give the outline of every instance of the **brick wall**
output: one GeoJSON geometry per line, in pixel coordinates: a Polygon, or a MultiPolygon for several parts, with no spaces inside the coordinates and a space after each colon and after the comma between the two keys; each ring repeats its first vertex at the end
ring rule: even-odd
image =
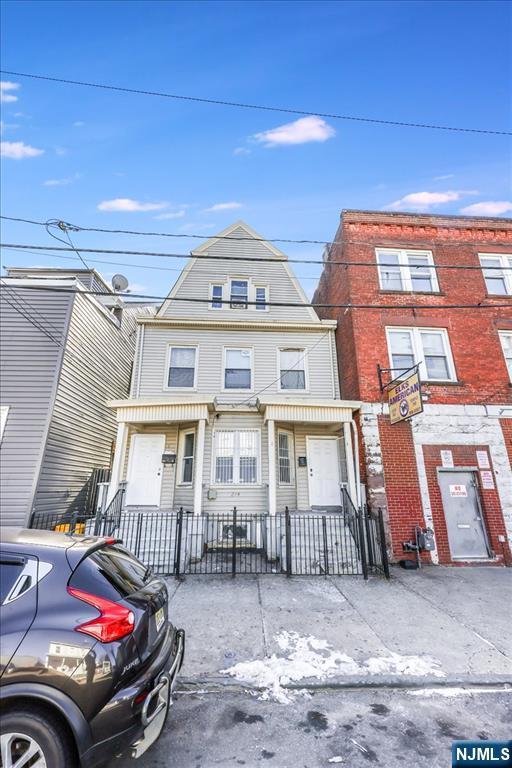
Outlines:
{"type": "MultiPolygon", "coordinates": [[[[407,421],[396,425],[391,425],[387,416],[379,416],[378,420],[385,480],[389,531],[394,559],[415,559],[415,554],[404,554],[402,542],[414,540],[414,525],[425,526],[411,426],[407,421]]],[[[422,553],[422,560],[430,562],[430,553],[422,553]]]]}
{"type": "Polygon", "coordinates": [[[430,384],[426,387],[431,403],[495,403],[512,402],[512,393],[498,334],[498,330],[512,330],[512,302],[506,297],[489,297],[479,265],[478,252],[512,253],[512,222],[508,220],[486,220],[377,213],[345,212],[335,239],[339,244],[331,247],[330,261],[363,262],[369,266],[341,266],[332,264],[325,269],[314,297],[316,303],[360,304],[382,308],[318,310],[320,315],[338,319],[337,343],[342,396],[376,403],[382,399],[378,384],[377,366],[390,367],[384,328],[394,325],[447,328],[457,376],[457,383],[445,385],[430,384]],[[375,250],[378,246],[428,249],[432,252],[435,264],[453,264],[478,267],[472,271],[438,270],[440,294],[426,294],[382,291],[379,286],[375,250]],[[406,309],[405,304],[436,306],[447,304],[476,304],[480,302],[494,305],[493,309],[450,310],[406,309]],[[509,302],[509,308],[497,306],[509,302]]]}

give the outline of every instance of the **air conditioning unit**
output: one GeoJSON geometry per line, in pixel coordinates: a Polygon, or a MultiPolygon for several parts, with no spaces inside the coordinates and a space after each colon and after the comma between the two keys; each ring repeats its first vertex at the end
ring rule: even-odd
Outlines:
{"type": "Polygon", "coordinates": [[[247,303],[245,303],[231,302],[230,306],[234,309],[247,309],[247,303]]]}

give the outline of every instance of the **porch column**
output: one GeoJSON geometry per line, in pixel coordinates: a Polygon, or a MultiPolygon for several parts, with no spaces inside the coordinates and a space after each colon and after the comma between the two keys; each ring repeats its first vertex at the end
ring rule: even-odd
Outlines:
{"type": "Polygon", "coordinates": [[[343,427],[345,451],[347,471],[347,477],[350,497],[355,506],[358,506],[358,495],[356,481],[353,446],[350,423],[348,422],[344,422],[343,427]]]}
{"type": "Polygon", "coordinates": [[[205,431],[206,420],[201,418],[198,422],[195,451],[194,464],[194,503],[193,507],[195,515],[199,515],[202,510],[202,492],[203,470],[204,457],[205,431]]]}
{"type": "Polygon", "coordinates": [[[269,515],[275,515],[277,510],[276,485],[276,470],[275,447],[275,424],[274,420],[268,420],[267,424],[268,428],[268,471],[269,493],[269,515]]]}
{"type": "Polygon", "coordinates": [[[125,457],[128,433],[128,422],[119,422],[117,429],[116,444],[114,457],[112,465],[111,475],[107,498],[107,505],[109,505],[118,489],[122,474],[125,457]]]}

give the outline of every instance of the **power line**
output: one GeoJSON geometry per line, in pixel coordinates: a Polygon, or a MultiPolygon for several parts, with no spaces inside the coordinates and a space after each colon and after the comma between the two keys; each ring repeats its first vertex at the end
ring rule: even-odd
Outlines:
{"type": "MultiPolygon", "coordinates": [[[[280,263],[292,263],[328,265],[335,265],[347,267],[351,266],[362,267],[391,266],[384,264],[379,265],[375,262],[334,260],[325,261],[316,259],[304,259],[294,258],[235,256],[202,254],[185,254],[109,249],[79,248],[84,253],[100,253],[125,256],[133,255],[166,258],[172,258],[222,261],[233,262],[280,263]]],[[[35,249],[41,251],[55,251],[76,252],[74,248],[46,245],[42,246],[29,244],[0,243],[0,248],[7,248],[13,250],[28,250],[35,249]]],[[[482,270],[482,265],[440,264],[422,265],[434,269],[463,270],[482,270]]],[[[492,266],[485,266],[485,270],[508,270],[512,267],[492,266]]],[[[418,265],[418,269],[423,268],[418,265]]]]}
{"type": "Polygon", "coordinates": [[[452,126],[405,121],[401,121],[313,111],[240,102],[178,94],[173,94],[166,92],[117,86],[109,84],[75,80],[32,73],[19,72],[1,69],[2,73],[13,76],[60,83],[65,84],[142,95],[166,98],[183,101],[204,103],[208,104],[305,116],[322,117],[332,119],[400,127],[417,128],[458,132],[500,135],[512,135],[511,131],[452,126]]]}
{"type": "MultiPolygon", "coordinates": [[[[88,264],[97,264],[122,267],[155,270],[167,272],[180,273],[184,270],[181,268],[164,267],[155,265],[103,260],[99,259],[88,259],[88,264]]],[[[76,257],[50,253],[42,250],[41,253],[52,258],[62,259],[76,262],[76,257]]],[[[299,280],[313,280],[317,281],[318,277],[314,275],[304,275],[294,274],[299,280]]],[[[212,282],[219,277],[218,272],[201,272],[202,276],[211,278],[212,282]]],[[[0,246],[4,249],[19,253],[19,249],[5,246],[0,246]]],[[[37,256],[41,254],[34,251],[24,250],[22,252],[37,256]]]]}
{"type": "MultiPolygon", "coordinates": [[[[472,304],[453,304],[433,305],[411,304],[356,304],[352,303],[336,304],[300,302],[275,302],[269,301],[265,302],[266,306],[295,308],[354,309],[365,309],[434,310],[461,309],[486,309],[507,308],[512,309],[512,300],[507,303],[484,304],[480,303],[472,304]]],[[[126,294],[113,292],[108,294],[102,291],[78,290],[56,287],[16,285],[17,288],[27,290],[39,290],[97,296],[117,296],[126,299],[126,294]]],[[[212,300],[208,298],[158,296],[141,293],[137,294],[129,294],[130,298],[146,299],[153,301],[165,301],[169,299],[173,302],[178,302],[206,304],[210,304],[212,300]]],[[[232,303],[230,299],[226,300],[215,299],[216,303],[220,303],[228,305],[232,303]]],[[[256,306],[262,302],[250,301],[242,302],[249,306],[256,306]]]]}
{"type": "MultiPolygon", "coordinates": [[[[278,243],[306,245],[320,245],[324,246],[345,244],[364,245],[375,247],[375,242],[345,238],[332,241],[313,239],[269,238],[246,236],[219,235],[163,232],[116,229],[93,227],[87,227],[61,222],[75,231],[92,232],[107,234],[118,234],[136,236],[179,238],[206,240],[210,239],[247,242],[278,243]]],[[[427,242],[415,242],[413,247],[433,248],[432,246],[439,245],[443,247],[458,247],[462,245],[475,246],[474,240],[452,242],[448,241],[437,243],[433,240],[427,242]]],[[[0,218],[19,223],[25,223],[45,227],[47,222],[1,215],[0,218]]],[[[512,246],[512,242],[494,241],[492,245],[505,246],[512,246]]],[[[443,227],[448,231],[449,227],[443,227]]]]}
{"type": "MultiPolygon", "coordinates": [[[[7,291],[7,295],[4,295],[4,298],[11,307],[34,327],[54,343],[62,347],[63,345],[60,340],[54,337],[43,324],[38,323],[34,317],[30,313],[20,302],[21,297],[17,297],[11,292],[7,291]]],[[[2,284],[4,290],[8,287],[2,284]]]]}

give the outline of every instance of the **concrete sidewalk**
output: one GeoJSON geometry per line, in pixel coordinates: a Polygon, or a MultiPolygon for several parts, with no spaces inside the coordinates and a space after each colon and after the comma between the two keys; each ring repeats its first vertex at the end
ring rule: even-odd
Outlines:
{"type": "Polygon", "coordinates": [[[412,573],[394,569],[391,582],[375,578],[368,581],[351,577],[327,577],[239,576],[235,579],[221,576],[192,576],[180,583],[169,580],[172,620],[187,631],[186,661],[181,674],[181,685],[208,686],[216,685],[269,688],[277,674],[284,688],[391,685],[396,686],[512,683],[512,569],[489,567],[442,568],[430,567],[412,573]],[[227,676],[223,671],[234,666],[233,674],[227,676]]]}

